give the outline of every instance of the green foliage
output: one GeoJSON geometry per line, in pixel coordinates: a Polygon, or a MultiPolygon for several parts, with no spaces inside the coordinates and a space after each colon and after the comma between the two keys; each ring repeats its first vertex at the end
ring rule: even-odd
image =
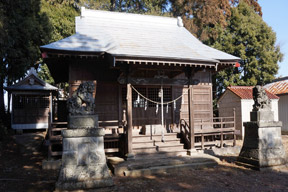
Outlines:
{"type": "Polygon", "coordinates": [[[1,41],[2,42],[1,47],[0,59],[2,71],[1,78],[6,79],[9,85],[10,84],[24,75],[28,68],[36,63],[38,59],[40,54],[39,45],[47,43],[50,37],[49,34],[49,27],[48,18],[44,15],[40,13],[40,0],[25,0],[23,3],[23,0],[7,0],[5,1],[1,1],[1,6],[3,9],[4,16],[3,21],[4,34],[1,41]]]}
{"type": "Polygon", "coordinates": [[[90,9],[105,10],[134,13],[142,14],[157,15],[167,15],[167,6],[169,1],[167,0],[78,0],[74,3],[79,7],[83,6],[90,9]]]}
{"type": "Polygon", "coordinates": [[[8,86],[25,75],[26,71],[38,61],[40,53],[39,46],[47,43],[50,38],[50,25],[47,16],[40,12],[40,0],[2,0],[0,3],[0,115],[4,114],[4,107],[3,86],[6,82],[8,86]]]}
{"type": "MultiPolygon", "coordinates": [[[[76,5],[75,7],[75,3],[74,1],[64,0],[41,0],[41,14],[45,15],[48,17],[49,21],[49,26],[50,36],[48,43],[54,42],[60,40],[69,36],[75,33],[75,16],[80,15],[79,10],[76,5]]],[[[54,79],[53,79],[47,66],[41,59],[38,63],[39,63],[38,72],[39,77],[44,80],[48,83],[50,84],[54,84],[54,79]]]]}
{"type": "Polygon", "coordinates": [[[221,31],[213,46],[215,48],[239,57],[243,60],[240,61],[241,67],[237,68],[230,68],[218,73],[216,83],[217,83],[218,93],[222,92],[224,88],[230,85],[248,85],[265,84],[270,82],[274,79],[274,75],[276,75],[279,68],[277,62],[281,60],[282,56],[279,46],[275,46],[276,39],[276,35],[273,31],[254,10],[245,3],[240,3],[238,6],[232,9],[231,17],[226,28],[221,31]]]}
{"type": "Polygon", "coordinates": [[[46,14],[49,19],[51,35],[49,42],[53,42],[67,37],[75,33],[75,16],[76,16],[80,15],[79,10],[73,5],[75,4],[70,2],[72,1],[48,0],[42,0],[41,13],[46,14]]]}
{"type": "Polygon", "coordinates": [[[40,66],[39,64],[38,71],[38,77],[46,82],[50,84],[54,84],[54,80],[50,73],[50,72],[47,65],[45,64],[41,64],[40,66]]]}

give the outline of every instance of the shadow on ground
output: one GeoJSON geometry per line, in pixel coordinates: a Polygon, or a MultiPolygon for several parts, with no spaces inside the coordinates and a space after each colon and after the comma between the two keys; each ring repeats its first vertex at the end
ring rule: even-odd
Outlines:
{"type": "MultiPolygon", "coordinates": [[[[155,191],[159,192],[194,191],[205,191],[209,192],[226,191],[282,191],[288,191],[288,170],[274,171],[254,171],[234,164],[236,156],[221,156],[221,161],[218,166],[198,169],[194,169],[190,168],[178,170],[170,170],[161,174],[157,173],[149,176],[135,177],[114,177],[115,186],[111,188],[101,189],[95,190],[101,192],[119,191],[128,192],[155,191]]],[[[0,191],[53,191],[58,174],[58,171],[52,170],[42,170],[41,167],[42,160],[47,157],[41,148],[28,145],[25,139],[19,144],[15,143],[15,137],[11,136],[4,141],[0,143],[0,191]]],[[[33,138],[36,145],[42,142],[39,135],[33,138]]]]}

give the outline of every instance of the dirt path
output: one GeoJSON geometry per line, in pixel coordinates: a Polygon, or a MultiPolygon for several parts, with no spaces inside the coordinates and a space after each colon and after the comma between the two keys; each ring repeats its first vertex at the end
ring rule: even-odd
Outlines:
{"type": "MultiPolygon", "coordinates": [[[[190,191],[204,191],[208,192],[227,191],[237,191],[241,192],[246,191],[288,191],[288,169],[282,169],[281,172],[277,171],[271,171],[261,172],[247,169],[234,164],[235,157],[225,157],[219,165],[213,168],[207,168],[199,170],[188,169],[180,172],[172,172],[137,178],[121,177],[114,177],[115,186],[111,188],[96,190],[102,192],[110,191],[133,192],[159,191],[163,192],[190,191]]],[[[49,171],[41,169],[41,162],[47,156],[39,151],[34,151],[38,148],[31,148],[27,149],[27,145],[20,145],[15,143],[12,137],[1,143],[0,144],[0,192],[17,191],[53,191],[56,180],[58,175],[57,171],[49,171]]],[[[283,142],[288,149],[288,136],[283,136],[283,142]]]]}

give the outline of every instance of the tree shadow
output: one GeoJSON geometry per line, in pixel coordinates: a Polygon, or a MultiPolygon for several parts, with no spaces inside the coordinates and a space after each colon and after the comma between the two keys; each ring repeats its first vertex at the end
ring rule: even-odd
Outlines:
{"type": "MultiPolygon", "coordinates": [[[[155,173],[147,176],[143,175],[138,177],[125,177],[113,176],[115,187],[97,189],[96,191],[104,192],[117,191],[161,191],[165,192],[184,191],[240,191],[288,191],[288,185],[287,181],[288,177],[288,169],[280,171],[275,170],[267,171],[257,171],[236,165],[235,162],[238,156],[218,156],[220,160],[218,166],[197,168],[173,169],[166,171],[155,173]]],[[[11,136],[1,143],[0,150],[0,191],[53,191],[57,180],[59,170],[41,170],[42,160],[46,157],[39,147],[20,149],[26,146],[17,144],[11,136]]],[[[34,136],[29,138],[33,140],[34,136]]],[[[162,163],[158,160],[159,165],[162,163]]]]}

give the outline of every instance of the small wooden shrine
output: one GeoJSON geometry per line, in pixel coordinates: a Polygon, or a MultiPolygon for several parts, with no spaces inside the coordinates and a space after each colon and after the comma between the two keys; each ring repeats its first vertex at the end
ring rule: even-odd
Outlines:
{"type": "Polygon", "coordinates": [[[51,85],[45,82],[38,77],[35,69],[31,68],[25,78],[12,86],[4,87],[12,97],[11,125],[12,129],[18,130],[29,129],[47,129],[48,127],[49,121],[52,121],[53,108],[52,105],[52,95],[55,95],[58,88],[51,85]]]}

